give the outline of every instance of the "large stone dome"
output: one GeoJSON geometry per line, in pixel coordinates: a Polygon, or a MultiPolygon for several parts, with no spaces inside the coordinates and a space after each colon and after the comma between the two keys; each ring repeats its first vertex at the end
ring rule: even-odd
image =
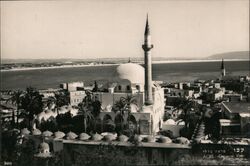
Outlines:
{"type": "Polygon", "coordinates": [[[131,63],[125,63],[127,64],[122,64],[117,67],[115,72],[114,75],[114,79],[117,80],[127,80],[131,82],[129,83],[144,84],[144,67],[140,66],[142,65],[131,63]]]}

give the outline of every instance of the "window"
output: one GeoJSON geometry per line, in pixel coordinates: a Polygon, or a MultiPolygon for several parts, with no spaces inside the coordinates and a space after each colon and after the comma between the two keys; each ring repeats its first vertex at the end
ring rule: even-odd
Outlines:
{"type": "Polygon", "coordinates": [[[129,85],[125,88],[128,90],[130,90],[130,86],[129,85]]]}
{"type": "Polygon", "coordinates": [[[121,90],[121,86],[119,84],[118,89],[119,90],[121,90]]]}
{"type": "Polygon", "coordinates": [[[140,90],[140,86],[138,85],[136,85],[136,89],[139,90],[140,90]]]}

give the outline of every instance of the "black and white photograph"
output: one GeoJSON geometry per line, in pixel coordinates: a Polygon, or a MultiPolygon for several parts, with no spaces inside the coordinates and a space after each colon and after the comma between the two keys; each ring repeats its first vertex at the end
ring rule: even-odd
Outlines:
{"type": "Polygon", "coordinates": [[[194,165],[199,166],[215,165],[250,166],[250,45],[249,41],[250,19],[250,0],[1,0],[0,5],[1,30],[0,39],[1,60],[0,83],[0,166],[190,166],[194,165]]]}

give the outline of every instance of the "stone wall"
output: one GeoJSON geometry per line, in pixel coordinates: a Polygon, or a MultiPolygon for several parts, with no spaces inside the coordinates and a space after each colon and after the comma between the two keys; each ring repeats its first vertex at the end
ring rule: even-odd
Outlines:
{"type": "Polygon", "coordinates": [[[63,143],[64,165],[82,165],[80,166],[89,165],[93,166],[98,165],[134,165],[161,164],[168,165],[184,156],[185,155],[190,153],[190,147],[186,145],[173,144],[169,144],[169,146],[158,143],[139,143],[138,145],[126,143],[122,143],[118,144],[113,142],[112,143],[76,143],[67,141],[63,143]]]}

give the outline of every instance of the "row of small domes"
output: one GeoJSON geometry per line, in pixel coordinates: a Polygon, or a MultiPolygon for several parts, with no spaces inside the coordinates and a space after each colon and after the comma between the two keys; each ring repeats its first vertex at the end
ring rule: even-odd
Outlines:
{"type": "MultiPolygon", "coordinates": [[[[42,132],[38,129],[35,129],[31,131],[32,135],[41,135],[45,137],[49,137],[54,136],[55,139],[62,139],[64,138],[68,140],[74,140],[78,138],[79,140],[86,141],[91,141],[89,140],[96,141],[102,141],[100,140],[109,141],[113,141],[117,140],[122,142],[126,142],[130,139],[125,135],[123,135],[117,136],[117,133],[111,133],[107,132],[100,134],[96,133],[91,136],[86,133],[82,133],[78,135],[71,131],[66,134],[60,131],[53,133],[47,130],[47,131],[42,132]]],[[[163,136],[155,136],[157,137],[152,136],[148,135],[150,136],[143,137],[140,135],[136,135],[134,138],[135,141],[139,142],[143,141],[148,142],[153,142],[172,143],[172,141],[169,137],[163,136]]],[[[189,140],[183,137],[179,137],[175,139],[176,144],[177,143],[184,144],[189,144],[189,140]]],[[[25,128],[21,130],[21,134],[23,135],[27,135],[31,133],[30,132],[27,128],[25,128]]]]}

